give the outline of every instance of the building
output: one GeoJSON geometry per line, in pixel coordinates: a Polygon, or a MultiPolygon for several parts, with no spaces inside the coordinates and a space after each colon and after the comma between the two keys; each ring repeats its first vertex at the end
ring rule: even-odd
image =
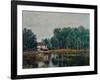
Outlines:
{"type": "Polygon", "coordinates": [[[42,42],[38,42],[37,45],[37,50],[39,51],[44,50],[48,50],[47,45],[46,44],[42,42]]]}

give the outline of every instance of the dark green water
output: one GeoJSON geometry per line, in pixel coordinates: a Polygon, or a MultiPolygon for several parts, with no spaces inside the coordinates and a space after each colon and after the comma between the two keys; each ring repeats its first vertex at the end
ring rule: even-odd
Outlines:
{"type": "Polygon", "coordinates": [[[57,54],[57,56],[53,58],[52,59],[52,64],[55,66],[60,67],[73,66],[84,66],[89,65],[89,57],[88,53],[80,53],[76,52],[78,53],[71,53],[65,54],[67,53],[63,54],[57,54]]]}

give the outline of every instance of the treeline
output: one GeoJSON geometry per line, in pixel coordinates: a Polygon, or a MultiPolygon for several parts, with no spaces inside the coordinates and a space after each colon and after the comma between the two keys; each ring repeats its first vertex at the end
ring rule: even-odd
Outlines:
{"type": "Polygon", "coordinates": [[[55,28],[53,32],[55,34],[49,39],[45,38],[47,39],[43,39],[43,41],[47,46],[49,49],[53,49],[66,48],[70,48],[74,49],[72,48],[76,49],[89,48],[89,30],[84,28],[83,26],[79,26],[78,28],[69,28],[71,27],[65,28],[66,27],[62,28],[55,28]]]}
{"type": "MultiPolygon", "coordinates": [[[[85,27],[81,26],[77,28],[66,27],[68,28],[63,27],[65,28],[55,28],[53,32],[54,34],[51,38],[47,39],[47,38],[42,40],[42,42],[43,42],[47,45],[48,49],[53,49],[66,48],[70,48],[74,49],[72,48],[76,49],[89,48],[89,30],[84,28],[85,27]]],[[[25,28],[23,30],[23,50],[37,50],[37,40],[36,36],[32,31],[32,30],[25,28]]]]}

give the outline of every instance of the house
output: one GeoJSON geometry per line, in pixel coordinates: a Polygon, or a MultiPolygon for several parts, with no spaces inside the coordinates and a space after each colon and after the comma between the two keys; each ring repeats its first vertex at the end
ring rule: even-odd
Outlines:
{"type": "Polygon", "coordinates": [[[37,50],[39,51],[44,50],[42,51],[47,50],[48,50],[47,45],[46,44],[42,42],[38,42],[37,45],[37,50]]]}

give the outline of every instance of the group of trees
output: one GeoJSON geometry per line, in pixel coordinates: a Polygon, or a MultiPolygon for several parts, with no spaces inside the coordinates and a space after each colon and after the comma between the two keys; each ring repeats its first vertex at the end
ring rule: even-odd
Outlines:
{"type": "Polygon", "coordinates": [[[78,49],[85,48],[89,48],[89,29],[86,29],[82,26],[77,27],[79,28],[69,28],[71,27],[65,28],[66,27],[62,28],[55,28],[53,33],[55,34],[49,39],[47,39],[47,38],[42,41],[47,45],[47,46],[49,49],[53,49],[51,48],[55,49],[59,48],[57,49],[62,48],[73,48],[78,49]]]}
{"type": "MultiPolygon", "coordinates": [[[[47,39],[47,38],[42,40],[47,46],[49,49],[53,49],[66,48],[73,48],[77,49],[81,48],[79,49],[84,48],[89,48],[89,29],[86,29],[82,26],[80,26],[76,28],[66,27],[68,28],[63,27],[65,28],[55,28],[53,32],[54,34],[51,38],[47,39]]],[[[23,50],[27,50],[32,49],[36,50],[37,46],[37,42],[36,35],[29,29],[24,28],[23,31],[23,50]]]]}
{"type": "Polygon", "coordinates": [[[36,35],[29,29],[24,28],[23,31],[23,50],[30,50],[31,49],[36,50],[37,46],[37,42],[36,35]]]}

